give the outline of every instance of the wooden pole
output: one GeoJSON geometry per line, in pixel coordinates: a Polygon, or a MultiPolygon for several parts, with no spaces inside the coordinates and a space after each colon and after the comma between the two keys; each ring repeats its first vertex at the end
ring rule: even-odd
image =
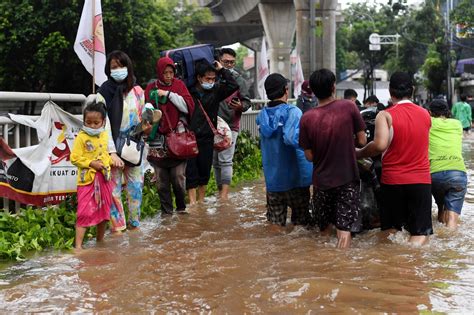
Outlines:
{"type": "Polygon", "coordinates": [[[92,0],[92,48],[93,46],[92,51],[92,94],[95,94],[95,0],[92,0]]]}

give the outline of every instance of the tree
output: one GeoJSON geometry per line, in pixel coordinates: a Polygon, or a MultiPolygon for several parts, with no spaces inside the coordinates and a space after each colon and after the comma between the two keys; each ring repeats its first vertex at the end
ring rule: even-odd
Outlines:
{"type": "MultiPolygon", "coordinates": [[[[0,2],[0,9],[2,13],[0,17],[0,90],[21,91],[38,91],[80,93],[87,94],[91,92],[91,77],[75,54],[73,46],[84,1],[70,0],[23,0],[14,5],[6,1],[0,2]]],[[[118,49],[125,51],[133,59],[138,83],[145,84],[150,78],[155,77],[155,64],[161,50],[194,44],[192,25],[205,24],[212,17],[208,10],[177,0],[146,0],[136,1],[102,0],[106,52],[118,49]]]]}
{"type": "Polygon", "coordinates": [[[344,49],[342,54],[337,53],[336,57],[345,62],[347,67],[364,70],[364,86],[366,90],[370,85],[372,79],[370,75],[374,66],[381,67],[391,73],[395,71],[404,71],[414,74],[422,70],[428,90],[433,94],[439,94],[443,92],[447,70],[447,57],[449,53],[446,43],[445,24],[439,10],[440,6],[439,0],[426,0],[419,10],[412,10],[405,7],[401,1],[390,1],[389,6],[382,5],[379,9],[363,4],[353,5],[344,11],[345,22],[343,28],[337,31],[343,39],[336,42],[344,49]],[[373,31],[383,35],[399,33],[401,36],[399,40],[399,53],[397,57],[394,45],[382,45],[379,52],[370,52],[368,45],[368,37],[373,31]],[[359,64],[354,64],[354,53],[358,58],[359,64]]]}
{"type": "MultiPolygon", "coordinates": [[[[385,35],[397,33],[397,28],[396,17],[390,7],[386,6],[382,6],[378,8],[364,4],[354,4],[344,11],[344,26],[339,29],[336,38],[339,47],[336,50],[336,56],[340,67],[345,63],[349,66],[362,71],[364,79],[363,83],[365,91],[364,99],[370,93],[369,89],[373,84],[374,78],[372,77],[375,67],[383,64],[393,51],[393,47],[382,46],[380,51],[371,51],[369,48],[369,37],[371,33],[379,33],[385,35]],[[354,65],[354,60],[358,61],[354,65]],[[357,58],[353,58],[356,54],[357,58]]],[[[339,68],[338,72],[345,69],[339,68]]]]}
{"type": "Polygon", "coordinates": [[[420,9],[410,13],[401,28],[400,53],[400,58],[399,69],[414,74],[420,70],[422,70],[425,79],[424,84],[430,92],[435,95],[441,94],[444,89],[443,85],[446,77],[448,48],[446,41],[444,22],[437,2],[432,0],[427,0],[420,9]]]}
{"type": "Polygon", "coordinates": [[[462,24],[469,28],[474,28],[474,7],[472,1],[473,0],[463,0],[458,3],[458,4],[451,12],[451,13],[450,17],[454,25],[455,24],[462,24]]]}

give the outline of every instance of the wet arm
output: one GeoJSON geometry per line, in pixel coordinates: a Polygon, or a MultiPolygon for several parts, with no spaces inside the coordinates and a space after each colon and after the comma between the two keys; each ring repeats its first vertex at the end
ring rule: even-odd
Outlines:
{"type": "Polygon", "coordinates": [[[389,118],[388,113],[384,112],[380,112],[376,117],[375,126],[375,133],[374,140],[369,143],[361,149],[356,149],[356,154],[357,158],[370,157],[378,155],[384,152],[388,148],[389,144],[390,133],[389,118]]]}
{"type": "Polygon", "coordinates": [[[367,138],[365,130],[363,130],[356,133],[356,146],[358,147],[362,147],[366,145],[367,143],[367,138]]]}
{"type": "Polygon", "coordinates": [[[314,159],[313,153],[311,149],[308,149],[304,150],[304,152],[305,156],[308,161],[313,162],[313,157],[314,159]]]}

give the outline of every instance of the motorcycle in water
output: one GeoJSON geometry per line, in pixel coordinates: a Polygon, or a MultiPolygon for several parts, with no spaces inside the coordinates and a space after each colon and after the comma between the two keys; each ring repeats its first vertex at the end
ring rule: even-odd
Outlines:
{"type": "MultiPolygon", "coordinates": [[[[365,158],[357,161],[360,177],[360,205],[361,215],[358,221],[354,223],[351,232],[356,233],[380,227],[380,184],[379,179],[381,176],[381,155],[373,158],[365,158]]],[[[367,142],[369,142],[373,140],[375,128],[375,120],[376,116],[379,111],[378,107],[370,107],[361,111],[361,115],[366,125],[367,142]]]]}

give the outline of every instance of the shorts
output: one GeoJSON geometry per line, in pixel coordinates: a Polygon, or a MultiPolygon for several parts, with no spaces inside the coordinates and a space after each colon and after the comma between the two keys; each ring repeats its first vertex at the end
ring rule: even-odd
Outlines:
{"type": "Polygon", "coordinates": [[[292,210],[291,217],[291,222],[296,225],[300,224],[301,225],[309,224],[310,218],[309,208],[310,206],[310,192],[309,187],[303,187],[301,188],[295,188],[291,190],[282,192],[267,192],[267,212],[266,214],[267,220],[274,224],[278,224],[282,226],[286,225],[287,213],[287,209],[289,206],[292,210]]]}
{"type": "Polygon", "coordinates": [[[455,212],[460,215],[467,189],[467,172],[451,170],[453,171],[444,171],[433,173],[431,174],[432,182],[432,186],[431,191],[439,210],[449,210],[455,212]]]}
{"type": "Polygon", "coordinates": [[[390,185],[382,184],[381,221],[381,230],[394,229],[400,230],[403,228],[407,229],[411,235],[428,235],[433,234],[431,211],[432,200],[431,195],[431,184],[418,184],[390,185]]]}
{"type": "Polygon", "coordinates": [[[469,132],[471,129],[471,127],[465,127],[467,128],[463,128],[463,131],[469,132]]]}
{"type": "Polygon", "coordinates": [[[334,224],[338,230],[346,231],[350,231],[354,224],[358,221],[361,214],[360,207],[360,183],[355,181],[350,183],[337,187],[326,190],[321,190],[317,189],[314,194],[313,200],[315,220],[321,230],[324,230],[330,224],[334,224]]]}

